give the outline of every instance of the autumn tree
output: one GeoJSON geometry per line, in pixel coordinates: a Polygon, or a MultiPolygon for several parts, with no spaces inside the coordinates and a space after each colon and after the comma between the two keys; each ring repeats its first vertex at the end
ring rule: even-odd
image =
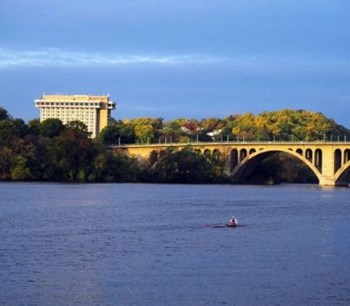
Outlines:
{"type": "Polygon", "coordinates": [[[140,125],[136,125],[135,128],[135,134],[138,140],[142,143],[148,143],[153,141],[154,136],[154,132],[153,128],[151,124],[144,124],[140,125]]]}
{"type": "Polygon", "coordinates": [[[257,130],[255,120],[255,116],[251,113],[245,113],[241,115],[237,115],[236,120],[236,124],[232,129],[232,133],[238,138],[244,139],[247,140],[252,140],[256,138],[257,134],[257,130]]]}

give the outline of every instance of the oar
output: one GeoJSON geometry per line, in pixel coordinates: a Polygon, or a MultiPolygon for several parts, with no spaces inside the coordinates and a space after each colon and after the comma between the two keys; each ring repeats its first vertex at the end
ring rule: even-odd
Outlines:
{"type": "Polygon", "coordinates": [[[208,227],[212,227],[210,228],[215,227],[224,227],[227,225],[223,224],[207,224],[203,226],[208,227]]]}

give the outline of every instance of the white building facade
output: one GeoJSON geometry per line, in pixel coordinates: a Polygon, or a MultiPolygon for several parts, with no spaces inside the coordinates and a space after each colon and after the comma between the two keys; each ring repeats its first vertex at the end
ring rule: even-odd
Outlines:
{"type": "Polygon", "coordinates": [[[60,119],[65,124],[69,123],[69,122],[78,120],[86,124],[92,138],[95,138],[108,123],[108,122],[111,117],[111,111],[116,108],[116,103],[110,100],[108,95],[97,96],[87,95],[44,95],[40,99],[35,99],[35,106],[39,108],[40,112],[40,120],[41,122],[49,118],[53,118],[60,119]]]}

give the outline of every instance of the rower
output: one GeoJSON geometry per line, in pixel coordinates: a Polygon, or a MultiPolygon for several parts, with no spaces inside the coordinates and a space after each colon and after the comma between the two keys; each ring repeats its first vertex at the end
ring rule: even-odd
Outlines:
{"type": "Polygon", "coordinates": [[[238,225],[237,218],[236,220],[235,216],[231,216],[233,217],[229,220],[228,225],[229,226],[233,226],[231,227],[236,226],[238,225]]]}

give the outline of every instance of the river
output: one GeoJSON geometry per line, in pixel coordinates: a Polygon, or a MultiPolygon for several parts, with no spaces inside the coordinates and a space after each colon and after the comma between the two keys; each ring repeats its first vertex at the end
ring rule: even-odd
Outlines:
{"type": "Polygon", "coordinates": [[[350,188],[322,188],[312,185],[289,185],[267,186],[121,184],[0,183],[0,305],[291,305],[350,305],[350,188]],[[237,216],[240,226],[236,228],[213,228],[212,224],[225,223],[233,215],[237,216]]]}

